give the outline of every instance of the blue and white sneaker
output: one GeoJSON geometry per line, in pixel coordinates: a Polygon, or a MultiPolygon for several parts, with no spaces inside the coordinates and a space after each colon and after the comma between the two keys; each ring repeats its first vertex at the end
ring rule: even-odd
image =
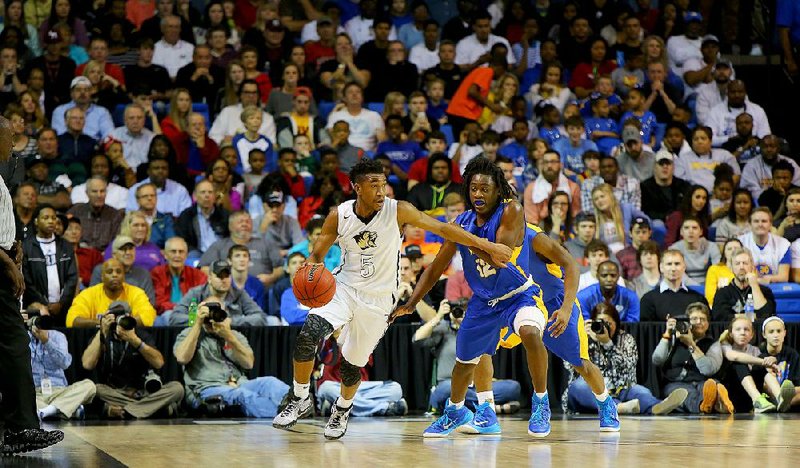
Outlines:
{"type": "Polygon", "coordinates": [[[473,420],[469,423],[458,427],[457,432],[468,434],[482,434],[486,435],[501,434],[501,429],[494,408],[494,404],[488,401],[475,407],[475,412],[473,420]]]}
{"type": "Polygon", "coordinates": [[[550,420],[551,418],[551,411],[549,401],[549,396],[546,394],[543,398],[539,399],[534,392],[531,400],[532,408],[532,413],[529,421],[528,434],[534,437],[541,438],[545,437],[550,434],[551,428],[550,420]]]}
{"type": "Polygon", "coordinates": [[[600,419],[600,432],[618,432],[620,429],[620,423],[616,404],[610,396],[604,401],[597,401],[599,417],[600,419]]]}
{"type": "Polygon", "coordinates": [[[470,423],[474,418],[473,412],[465,406],[458,408],[448,400],[448,404],[444,410],[444,414],[428,427],[423,433],[423,437],[440,438],[446,437],[459,427],[470,423]]]}

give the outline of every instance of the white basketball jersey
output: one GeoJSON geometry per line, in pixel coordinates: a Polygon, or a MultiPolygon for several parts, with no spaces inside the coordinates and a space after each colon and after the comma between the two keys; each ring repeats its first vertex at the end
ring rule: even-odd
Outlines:
{"type": "Polygon", "coordinates": [[[397,200],[386,198],[382,209],[366,224],[354,213],[355,199],[345,202],[338,206],[338,240],[342,253],[341,264],[333,273],[338,283],[345,284],[360,291],[373,294],[394,294],[399,284],[399,263],[402,240],[397,220],[397,200]]]}

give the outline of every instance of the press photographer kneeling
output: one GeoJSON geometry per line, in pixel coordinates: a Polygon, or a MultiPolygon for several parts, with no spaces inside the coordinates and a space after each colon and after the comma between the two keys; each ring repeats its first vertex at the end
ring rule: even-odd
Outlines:
{"type": "Polygon", "coordinates": [[[184,380],[187,390],[186,398],[189,405],[194,408],[199,408],[203,403],[212,412],[218,412],[221,406],[239,406],[245,416],[259,418],[274,417],[277,413],[277,409],[283,397],[289,391],[289,386],[275,377],[259,377],[253,380],[247,379],[246,372],[254,367],[254,354],[246,338],[240,332],[231,329],[231,319],[217,297],[210,296],[197,307],[196,317],[191,326],[183,330],[177,337],[173,350],[176,359],[184,368],[184,380]]]}
{"type": "Polygon", "coordinates": [[[96,391],[95,384],[87,378],[69,385],[63,371],[72,364],[72,356],[69,352],[67,338],[63,333],[51,329],[55,322],[50,315],[42,315],[42,311],[37,307],[29,307],[22,315],[30,338],[31,364],[36,392],[36,404],[39,420],[55,418],[66,419],[73,417],[81,419],[85,416],[83,405],[92,402],[96,391]]]}
{"type": "Polygon", "coordinates": [[[651,358],[653,364],[659,367],[662,379],[665,383],[662,392],[669,393],[679,389],[685,389],[689,395],[678,410],[688,413],[699,413],[703,395],[703,389],[705,381],[718,371],[722,363],[721,358],[717,355],[707,356],[706,354],[715,341],[708,335],[710,312],[708,306],[702,302],[695,302],[688,305],[684,315],[677,317],[667,317],[666,329],[651,358]]]}
{"type": "Polygon", "coordinates": [[[184,392],[182,385],[176,381],[162,385],[156,373],[164,364],[164,357],[154,346],[154,342],[145,330],[137,327],[137,320],[132,316],[131,309],[127,302],[114,301],[100,318],[100,329],[84,352],[82,358],[82,366],[88,370],[97,369],[97,397],[104,402],[103,416],[113,419],[133,418],[148,418],[163,409],[162,416],[173,416],[177,414],[178,403],[182,399],[184,392]]]}

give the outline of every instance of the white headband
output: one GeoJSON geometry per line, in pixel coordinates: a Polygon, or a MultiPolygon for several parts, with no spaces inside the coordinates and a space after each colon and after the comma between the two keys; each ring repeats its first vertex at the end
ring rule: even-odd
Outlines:
{"type": "Polygon", "coordinates": [[[780,317],[776,316],[771,316],[764,320],[762,324],[762,334],[764,334],[765,333],[767,324],[771,322],[772,321],[779,321],[784,327],[785,329],[785,324],[783,320],[780,317]]]}

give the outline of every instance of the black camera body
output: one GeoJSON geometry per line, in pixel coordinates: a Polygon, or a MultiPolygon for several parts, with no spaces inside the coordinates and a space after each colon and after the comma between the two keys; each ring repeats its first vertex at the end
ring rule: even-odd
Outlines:
{"type": "Polygon", "coordinates": [[[452,317],[456,319],[463,318],[466,310],[467,300],[462,299],[455,301],[448,301],[450,308],[450,313],[452,317]]]}
{"type": "Polygon", "coordinates": [[[610,335],[611,331],[610,326],[607,322],[601,319],[596,319],[591,322],[591,330],[596,334],[602,335],[606,333],[610,335]]]}
{"type": "Polygon", "coordinates": [[[115,333],[117,326],[127,331],[135,329],[137,324],[136,319],[130,315],[128,311],[121,307],[112,307],[107,312],[115,317],[115,322],[111,325],[110,330],[111,333],[115,333]]]}
{"type": "Polygon", "coordinates": [[[25,323],[27,329],[32,331],[34,327],[41,330],[51,330],[53,324],[52,317],[45,315],[41,315],[41,311],[37,308],[33,307],[28,307],[25,312],[28,318],[25,323]]]}
{"type": "Polygon", "coordinates": [[[209,314],[206,318],[206,322],[222,322],[228,318],[228,314],[222,307],[220,303],[216,302],[209,302],[205,304],[209,310],[209,314]]]}
{"type": "Polygon", "coordinates": [[[675,331],[676,332],[682,334],[687,334],[690,332],[691,328],[689,317],[684,315],[673,317],[676,321],[676,325],[673,331],[673,335],[675,331]]]}

